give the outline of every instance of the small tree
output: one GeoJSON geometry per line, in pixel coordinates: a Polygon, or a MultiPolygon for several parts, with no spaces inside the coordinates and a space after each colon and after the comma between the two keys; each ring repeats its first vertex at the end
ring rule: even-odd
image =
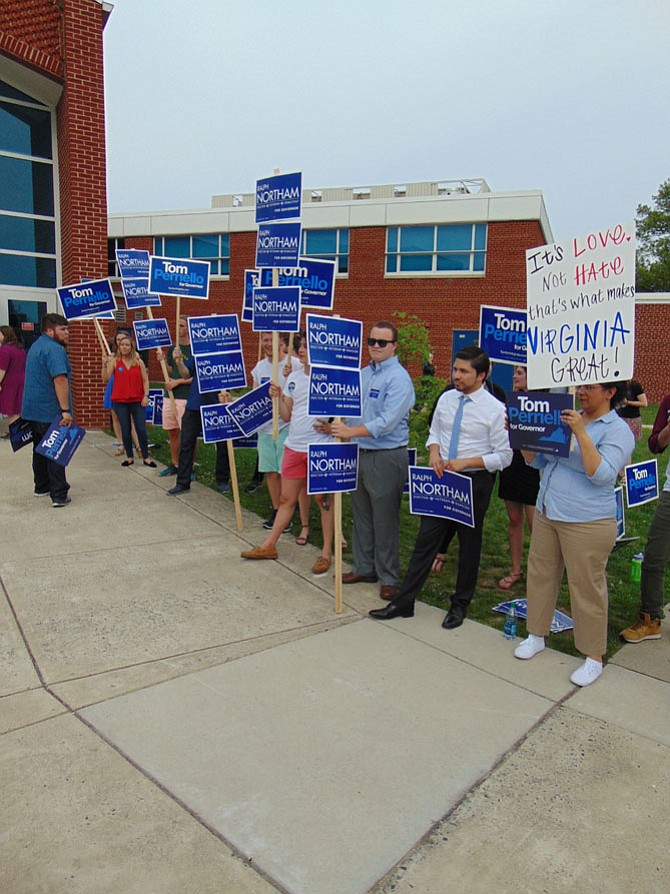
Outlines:
{"type": "Polygon", "coordinates": [[[670,179],[660,185],[657,195],[653,196],[654,202],[653,207],[646,205],[638,205],[636,223],[638,240],[636,289],[640,292],[648,292],[653,291],[670,292],[670,179]]]}
{"type": "Polygon", "coordinates": [[[399,311],[395,311],[391,317],[398,330],[398,345],[396,353],[401,363],[407,368],[412,364],[417,364],[420,368],[428,359],[429,355],[432,351],[427,324],[415,315],[399,311]]]}

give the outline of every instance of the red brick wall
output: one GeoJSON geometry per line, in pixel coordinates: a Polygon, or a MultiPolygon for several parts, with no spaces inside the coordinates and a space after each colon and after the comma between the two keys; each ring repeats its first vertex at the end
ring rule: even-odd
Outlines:
{"type": "MultiPolygon", "coordinates": [[[[384,278],[385,227],[355,228],[350,229],[350,270],[348,278],[336,280],[335,311],[342,316],[363,320],[366,328],[397,311],[415,314],[427,323],[438,369],[443,374],[450,364],[452,329],[479,328],[479,308],[481,303],[524,307],[526,299],[525,270],[525,249],[544,243],[539,223],[534,222],[489,223],[486,275],[474,277],[438,277],[384,278]]],[[[210,286],[210,302],[182,299],[180,312],[190,314],[219,313],[241,313],[244,288],[243,270],[254,267],[256,233],[232,233],[231,238],[231,275],[228,281],[214,280],[210,286]]],[[[254,365],[258,351],[258,338],[248,325],[243,325],[244,354],[249,369],[254,365]]],[[[174,331],[176,307],[174,299],[166,298],[160,313],[155,309],[154,316],[167,316],[171,331],[174,331]]],[[[151,240],[127,239],[126,246],[152,250],[151,240]]],[[[153,361],[149,370],[152,378],[161,378],[159,369],[153,361]]]]}
{"type": "Polygon", "coordinates": [[[3,0],[0,4],[0,51],[14,57],[36,69],[52,75],[62,75],[63,63],[60,25],[61,13],[55,0],[3,0]]]}
{"type": "MultiPolygon", "coordinates": [[[[107,274],[107,221],[102,20],[102,8],[92,0],[65,0],[62,21],[62,39],[66,62],[63,94],[57,109],[60,195],[60,220],[62,275],[63,284],[77,283],[83,278],[104,278],[107,274]]],[[[71,325],[70,354],[73,370],[72,389],[76,418],[87,427],[100,427],[107,424],[107,414],[101,407],[103,388],[100,379],[100,350],[93,323],[87,322],[71,325]]]]}
{"type": "MultiPolygon", "coordinates": [[[[107,219],[102,36],[104,10],[93,0],[2,0],[0,7],[0,51],[60,81],[64,88],[56,112],[58,144],[58,165],[60,200],[60,241],[63,285],[79,282],[83,277],[102,278],[106,276],[107,219]]],[[[107,415],[101,408],[103,390],[99,370],[100,350],[92,323],[72,323],[69,351],[73,368],[72,397],[77,421],[89,428],[106,425],[107,415]]]]}
{"type": "Polygon", "coordinates": [[[637,304],[636,309],[636,328],[634,377],[641,383],[650,402],[658,403],[670,390],[670,304],[637,304]]]}

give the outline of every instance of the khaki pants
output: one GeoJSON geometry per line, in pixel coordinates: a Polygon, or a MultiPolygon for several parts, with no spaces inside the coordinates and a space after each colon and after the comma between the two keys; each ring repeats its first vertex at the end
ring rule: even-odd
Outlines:
{"type": "Polygon", "coordinates": [[[567,572],[576,648],[585,656],[601,656],[606,652],[608,604],[606,569],[608,559],[616,538],[616,522],[614,518],[582,523],[551,521],[538,510],[535,514],[528,563],[527,593],[528,601],[528,632],[538,636],[547,636],[565,568],[567,572]]]}

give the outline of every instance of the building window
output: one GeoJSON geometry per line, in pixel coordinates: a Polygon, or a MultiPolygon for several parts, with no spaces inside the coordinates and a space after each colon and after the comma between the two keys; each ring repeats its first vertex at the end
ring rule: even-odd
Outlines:
{"type": "Polygon", "coordinates": [[[387,227],[386,274],[404,273],[416,275],[421,273],[456,274],[482,273],[485,269],[487,224],[457,224],[451,225],[404,226],[387,227]]]}
{"type": "Polygon", "coordinates": [[[120,278],[120,275],[116,259],[116,249],[125,249],[125,238],[115,238],[107,240],[107,275],[111,278],[120,278]]]}
{"type": "Polygon", "coordinates": [[[54,288],[56,284],[56,240],[54,174],[53,159],[54,149],[52,109],[0,80],[0,284],[37,288],[54,288]]]}
{"type": "Polygon", "coordinates": [[[305,256],[337,261],[337,274],[347,274],[349,269],[349,228],[325,229],[303,230],[302,235],[301,255],[305,256]]]}
{"type": "Polygon", "coordinates": [[[209,260],[212,276],[229,276],[230,270],[230,234],[198,234],[193,235],[154,237],[154,254],[158,256],[177,258],[189,258],[197,260],[209,260]]]}

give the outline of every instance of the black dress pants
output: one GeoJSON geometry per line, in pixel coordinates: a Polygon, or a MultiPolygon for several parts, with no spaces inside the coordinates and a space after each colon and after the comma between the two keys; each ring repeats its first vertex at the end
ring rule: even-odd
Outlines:
{"type": "Polygon", "coordinates": [[[57,501],[64,500],[67,496],[69,489],[69,485],[66,479],[65,467],[47,458],[36,451],[36,447],[40,444],[52,423],[30,421],[33,444],[32,464],[34,479],[34,493],[44,494],[49,493],[52,499],[57,501]]]}
{"type": "Polygon", "coordinates": [[[446,519],[422,515],[419,532],[406,574],[393,604],[405,608],[413,604],[429,574],[434,560],[446,538],[452,539],[454,534],[459,540],[458,570],[454,593],[450,603],[466,609],[474,595],[479,569],[482,541],[483,524],[495,480],[495,475],[485,471],[470,473],[473,485],[474,528],[446,519]]]}

